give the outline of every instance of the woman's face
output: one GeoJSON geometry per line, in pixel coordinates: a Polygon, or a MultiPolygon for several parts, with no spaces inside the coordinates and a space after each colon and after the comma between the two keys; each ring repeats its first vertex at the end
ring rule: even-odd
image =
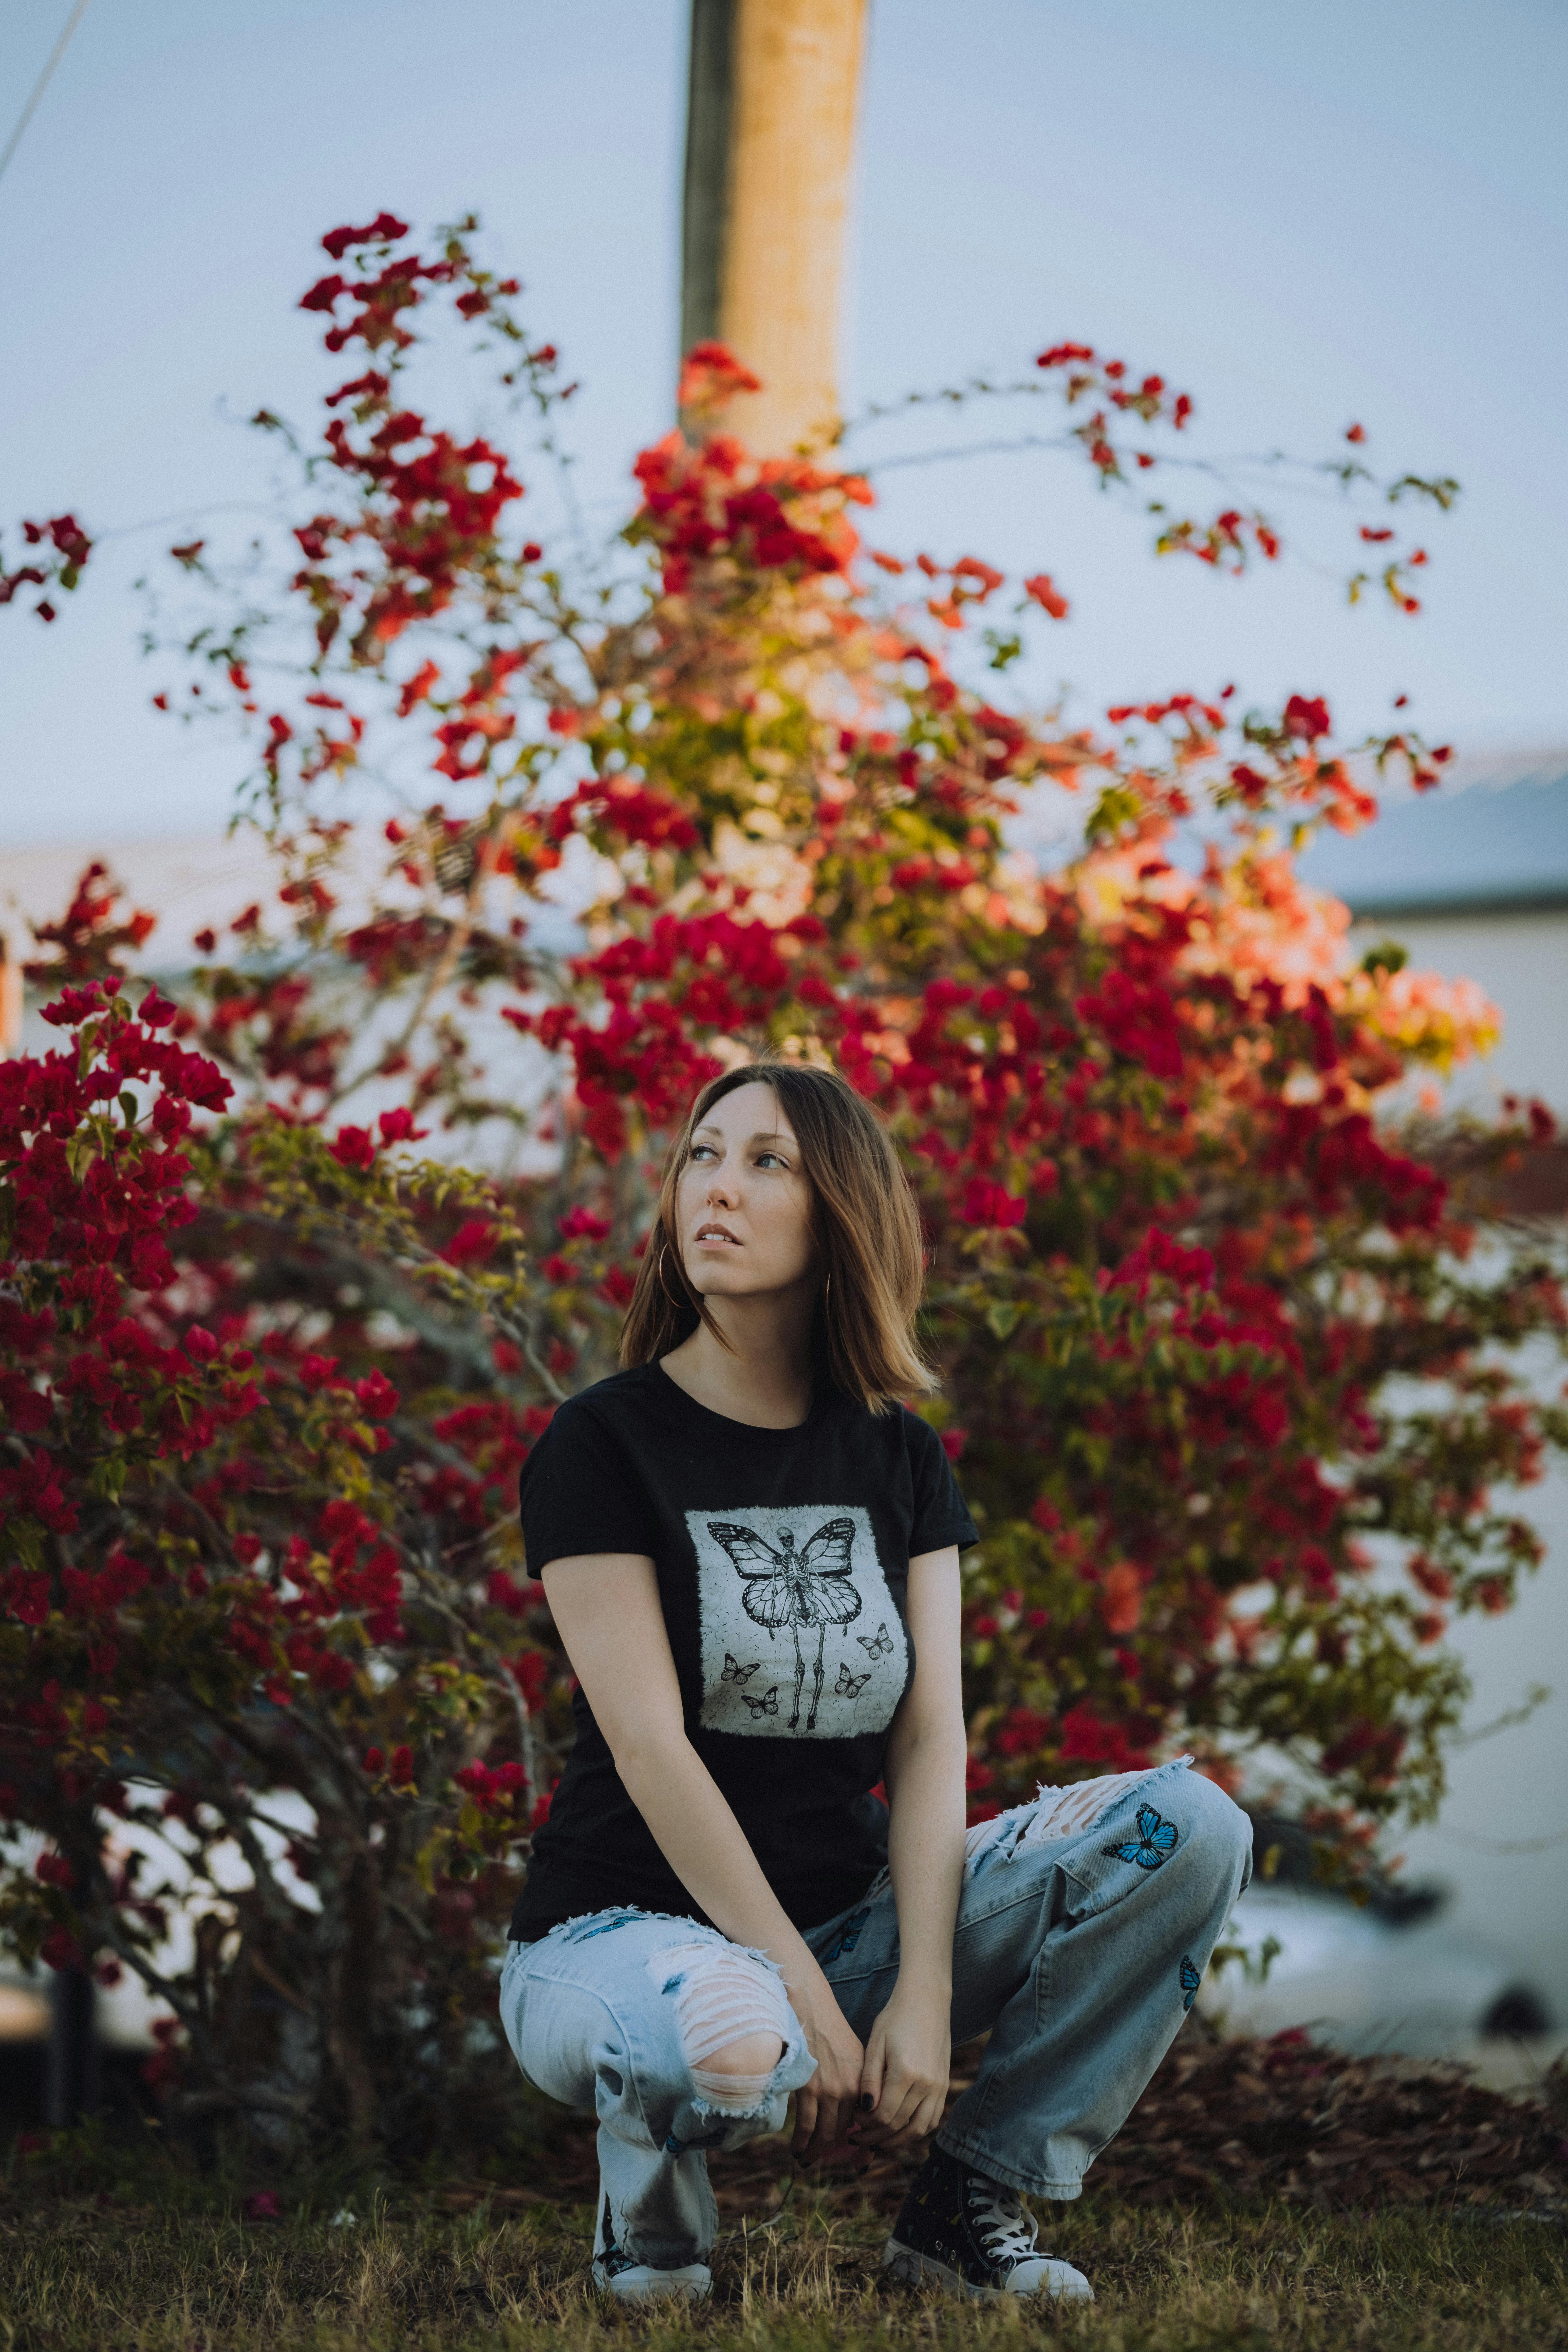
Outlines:
{"type": "Polygon", "coordinates": [[[714,1103],[694,1133],[689,1157],[678,1181],[675,1218],[688,1282],[703,1297],[747,1297],[782,1293],[815,1280],[816,1254],[811,1223],[812,1196],[797,1142],[778,1097],[765,1082],[754,1081],[737,1087],[714,1103]]]}

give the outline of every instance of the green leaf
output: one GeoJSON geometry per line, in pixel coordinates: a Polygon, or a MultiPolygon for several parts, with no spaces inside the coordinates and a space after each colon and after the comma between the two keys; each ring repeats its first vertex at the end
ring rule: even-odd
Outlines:
{"type": "Polygon", "coordinates": [[[1021,1304],[1007,1300],[994,1300],[985,1309],[984,1321],[995,1339],[1000,1342],[1005,1342],[1026,1310],[1021,1304]]]}

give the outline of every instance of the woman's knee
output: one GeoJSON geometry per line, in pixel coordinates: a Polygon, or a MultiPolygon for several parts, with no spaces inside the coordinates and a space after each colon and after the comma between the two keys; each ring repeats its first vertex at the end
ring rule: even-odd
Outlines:
{"type": "Polygon", "coordinates": [[[717,1938],[707,1938],[657,1954],[649,1969],[660,1978],[662,1993],[673,1999],[681,2053],[698,2099],[721,2112],[747,2113],[763,2098],[788,2046],[789,2011],[783,1982],[775,1970],[746,1951],[717,1938]]]}
{"type": "Polygon", "coordinates": [[[781,2032],[764,2031],[747,2034],[710,2051],[701,2063],[701,2071],[710,2077],[768,2079],[782,2061],[786,2044],[781,2032]]]}
{"type": "Polygon", "coordinates": [[[1183,1777],[1181,1805],[1185,1844],[1192,1859],[1203,1861],[1218,1877],[1232,1879],[1235,1893],[1244,1889],[1250,1878],[1252,1839],[1251,1820],[1215,1781],[1189,1768],[1183,1777]]]}

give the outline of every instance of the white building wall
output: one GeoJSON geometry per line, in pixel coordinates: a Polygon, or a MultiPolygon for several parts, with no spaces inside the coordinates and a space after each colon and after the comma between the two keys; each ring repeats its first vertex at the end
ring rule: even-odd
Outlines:
{"type": "Polygon", "coordinates": [[[1412,967],[1473,980],[1504,1014],[1501,1042],[1487,1057],[1458,1066],[1444,1088],[1447,1105],[1491,1114],[1504,1094],[1541,1097],[1568,1124],[1568,912],[1563,911],[1384,917],[1354,924],[1350,938],[1358,955],[1383,940],[1394,940],[1408,950],[1412,967]]]}
{"type": "MultiPolygon", "coordinates": [[[[1477,1729],[1521,1706],[1531,1686],[1548,1685],[1552,1695],[1527,1721],[1455,1752],[1449,1769],[1449,1793],[1437,1823],[1399,1840],[1410,1878],[1445,1881],[1455,1890],[1447,1920],[1457,1929],[1505,1948],[1518,1958],[1520,1975],[1545,1993],[1559,2026],[1568,2030],[1568,1468],[1559,1466],[1517,1499],[1547,1542],[1546,1558],[1507,1617],[1461,1621],[1452,1635],[1476,1685],[1468,1720],[1477,1729]]],[[[1568,1125],[1568,911],[1384,918],[1356,925],[1352,935],[1359,950],[1390,938],[1407,947],[1413,966],[1474,980],[1503,1013],[1502,1042],[1485,1060],[1456,1069],[1446,1091],[1449,1104],[1491,1113],[1502,1093],[1542,1098],[1568,1125]]],[[[1550,1384],[1559,1390],[1563,1370],[1558,1366],[1550,1384]]]]}

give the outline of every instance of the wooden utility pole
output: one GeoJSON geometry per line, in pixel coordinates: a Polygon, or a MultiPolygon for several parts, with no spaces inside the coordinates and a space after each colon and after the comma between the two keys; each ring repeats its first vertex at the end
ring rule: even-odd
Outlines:
{"type": "Polygon", "coordinates": [[[12,957],[10,943],[4,932],[0,932],[0,1058],[11,1057],[20,1051],[23,1018],[23,988],[20,963],[12,957]]]}
{"type": "Polygon", "coordinates": [[[738,396],[721,421],[763,455],[781,455],[826,442],[837,428],[840,293],[867,0],[691,0],[689,108],[683,210],[682,349],[717,339],[763,381],[762,393],[738,396]]]}

